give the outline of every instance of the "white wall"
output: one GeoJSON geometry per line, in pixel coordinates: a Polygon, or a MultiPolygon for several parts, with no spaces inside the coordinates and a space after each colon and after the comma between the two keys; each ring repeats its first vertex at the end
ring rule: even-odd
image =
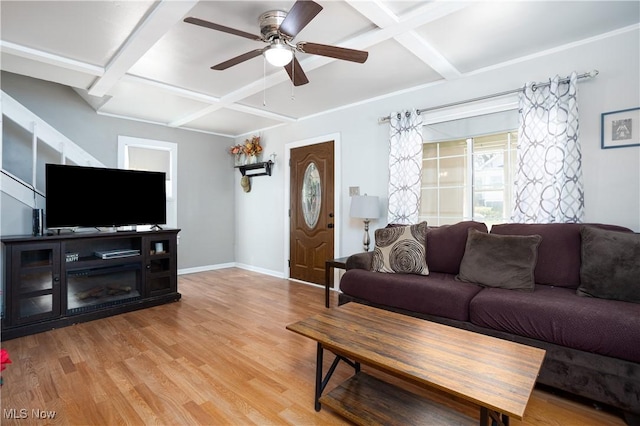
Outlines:
{"type": "MultiPolygon", "coordinates": [[[[106,116],[99,115],[69,87],[7,72],[2,72],[2,89],[15,99],[95,157],[108,167],[116,167],[118,135],[173,142],[178,143],[178,202],[177,211],[179,232],[178,269],[185,271],[206,269],[234,262],[234,203],[232,158],[224,152],[232,142],[230,138],[106,116]]],[[[31,233],[31,207],[20,203],[5,194],[1,194],[0,229],[2,235],[15,235],[31,233]]]]}
{"type": "MultiPolygon", "coordinates": [[[[266,155],[277,153],[277,163],[272,177],[252,178],[253,190],[244,194],[239,184],[239,174],[235,176],[236,206],[236,262],[286,276],[284,245],[288,239],[284,187],[288,166],[283,163],[286,144],[334,133],[340,133],[341,147],[340,188],[341,208],[335,215],[341,226],[337,237],[341,256],[361,251],[362,221],[349,219],[349,186],[359,186],[362,193],[387,197],[388,124],[378,124],[378,118],[386,116],[392,111],[408,108],[426,108],[500,92],[523,86],[526,81],[545,81],[554,75],[567,76],[574,70],[580,73],[596,69],[601,73],[594,79],[580,82],[578,90],[585,194],[585,221],[619,224],[640,232],[640,147],[602,150],[600,146],[600,113],[640,106],[640,31],[636,29],[532,58],[526,61],[475,72],[457,80],[429,85],[415,90],[263,132],[262,137],[266,155]]],[[[386,216],[371,224],[371,230],[386,225],[386,216]]],[[[326,84],[314,80],[311,84],[326,84]]]]}

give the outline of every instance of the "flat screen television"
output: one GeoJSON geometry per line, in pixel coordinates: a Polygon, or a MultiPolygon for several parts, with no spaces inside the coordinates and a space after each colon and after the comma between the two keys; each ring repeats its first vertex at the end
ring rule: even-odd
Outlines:
{"type": "Polygon", "coordinates": [[[166,223],[166,188],[164,172],[155,172],[50,164],[46,164],[45,171],[46,178],[45,183],[45,215],[47,228],[104,227],[112,227],[136,225],[158,225],[166,223]]]}

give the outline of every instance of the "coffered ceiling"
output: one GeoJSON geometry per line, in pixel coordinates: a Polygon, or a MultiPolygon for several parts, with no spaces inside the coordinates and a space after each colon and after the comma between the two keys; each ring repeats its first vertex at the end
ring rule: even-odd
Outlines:
{"type": "Polygon", "coordinates": [[[369,51],[368,61],[362,64],[301,53],[296,55],[310,82],[294,88],[285,69],[271,66],[260,56],[219,72],[209,67],[254,49],[263,48],[265,43],[183,22],[189,15],[259,36],[258,17],[267,10],[290,10],[295,1],[0,1],[0,41],[2,70],[67,85],[75,89],[98,113],[229,136],[243,135],[430,83],[456,79],[490,68],[495,68],[573,44],[586,42],[618,32],[639,28],[640,1],[469,1],[316,1],[324,8],[295,38],[294,42],[305,41],[369,51]]]}

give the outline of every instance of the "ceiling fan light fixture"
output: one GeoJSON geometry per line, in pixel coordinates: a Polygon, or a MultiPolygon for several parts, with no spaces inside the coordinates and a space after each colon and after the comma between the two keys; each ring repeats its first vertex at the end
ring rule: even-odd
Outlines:
{"type": "Polygon", "coordinates": [[[290,47],[279,41],[277,41],[269,46],[263,53],[267,61],[272,65],[278,67],[284,66],[291,62],[293,58],[293,53],[290,47]]]}

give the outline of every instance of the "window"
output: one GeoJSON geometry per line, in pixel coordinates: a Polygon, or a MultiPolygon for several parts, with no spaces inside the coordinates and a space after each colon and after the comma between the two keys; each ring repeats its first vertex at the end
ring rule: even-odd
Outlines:
{"type": "Polygon", "coordinates": [[[516,167],[517,130],[516,129],[482,136],[433,142],[425,139],[423,155],[422,191],[420,220],[425,220],[433,226],[455,223],[464,220],[477,220],[490,225],[509,221],[513,204],[513,190],[516,167]]]}
{"type": "Polygon", "coordinates": [[[134,146],[128,145],[125,154],[125,168],[133,170],[148,171],[158,171],[166,173],[166,193],[167,199],[172,199],[174,195],[172,182],[171,151],[167,149],[148,147],[134,146]]]}
{"type": "MultiPolygon", "coordinates": [[[[177,228],[177,144],[175,143],[123,136],[119,136],[118,141],[118,167],[125,169],[138,170],[158,171],[166,173],[167,217],[167,225],[173,228],[177,228]]],[[[138,227],[139,230],[145,227],[138,227]]]]}

